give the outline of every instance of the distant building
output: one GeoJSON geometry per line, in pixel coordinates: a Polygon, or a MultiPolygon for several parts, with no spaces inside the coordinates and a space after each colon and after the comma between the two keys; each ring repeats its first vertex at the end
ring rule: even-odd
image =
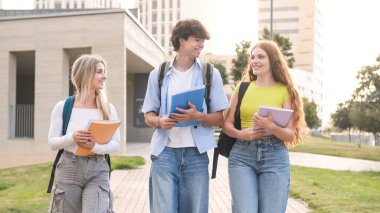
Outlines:
{"type": "Polygon", "coordinates": [[[82,54],[98,54],[105,58],[108,64],[108,73],[107,88],[110,100],[114,105],[121,120],[121,153],[125,153],[129,142],[148,142],[154,129],[146,127],[141,107],[144,99],[148,76],[150,71],[164,59],[164,50],[140,24],[128,10],[120,9],[104,9],[102,10],[75,10],[71,11],[59,10],[0,10],[0,74],[3,80],[0,86],[0,144],[2,148],[3,159],[9,160],[9,166],[12,166],[12,159],[17,158],[23,160],[25,164],[32,162],[42,162],[51,161],[55,152],[48,150],[47,141],[51,112],[55,104],[74,92],[70,80],[70,69],[74,61],[82,54]]]}
{"type": "Polygon", "coordinates": [[[291,68],[290,73],[294,82],[294,83],[297,87],[301,97],[306,98],[311,102],[312,100],[316,103],[318,116],[321,120],[322,119],[323,105],[323,95],[321,89],[320,91],[320,87],[315,80],[314,74],[307,71],[302,70],[298,69],[292,69],[291,68]]]}
{"type": "MultiPolygon", "coordinates": [[[[211,9],[209,0],[135,0],[135,4],[139,9],[139,20],[142,24],[153,36],[161,45],[167,52],[168,55],[173,55],[172,45],[170,41],[171,31],[172,28],[178,20],[188,18],[194,18],[200,20],[208,29],[212,24],[212,16],[209,15],[211,9]]],[[[207,53],[209,47],[206,45],[204,51],[202,52],[207,53]]]]}
{"type": "MultiPolygon", "coordinates": [[[[308,82],[312,84],[312,88],[309,92],[313,91],[312,97],[317,103],[321,104],[318,113],[322,119],[322,113],[323,97],[322,93],[323,89],[323,60],[322,56],[323,46],[323,31],[322,21],[323,15],[320,8],[320,0],[288,0],[286,1],[273,1],[273,31],[277,32],[281,35],[289,38],[293,45],[292,49],[295,59],[294,66],[295,70],[301,70],[311,73],[309,74],[301,74],[302,78],[308,79],[308,82]]],[[[259,0],[259,35],[261,36],[264,28],[270,29],[271,18],[270,15],[271,8],[270,6],[271,0],[259,0]]],[[[298,85],[303,84],[304,83],[300,81],[298,85]]]]}
{"type": "Polygon", "coordinates": [[[34,0],[35,9],[88,9],[109,8],[125,8],[125,4],[124,4],[126,0],[34,0]]]}

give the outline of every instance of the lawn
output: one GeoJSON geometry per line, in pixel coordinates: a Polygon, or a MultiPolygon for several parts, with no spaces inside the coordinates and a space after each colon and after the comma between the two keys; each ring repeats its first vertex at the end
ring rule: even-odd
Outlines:
{"type": "Polygon", "coordinates": [[[361,159],[377,161],[380,161],[380,147],[374,147],[363,145],[362,144],[360,148],[357,144],[351,143],[334,141],[329,139],[317,137],[310,137],[302,143],[294,148],[292,148],[288,151],[295,152],[303,152],[310,153],[327,155],[344,157],[361,159]]]}
{"type": "MultiPolygon", "coordinates": [[[[46,164],[42,164],[5,169],[0,169],[0,213],[24,213],[26,212],[31,213],[36,213],[47,212],[50,198],[50,194],[46,193],[51,169],[51,162],[46,164]]],[[[133,169],[145,163],[143,158],[138,156],[129,157],[111,156],[112,169],[133,169]]]]}
{"type": "Polygon", "coordinates": [[[366,213],[379,212],[380,208],[380,172],[359,172],[337,171],[295,166],[291,166],[291,197],[293,197],[301,199],[308,203],[313,212],[320,213],[334,212],[357,213],[366,213]]]}

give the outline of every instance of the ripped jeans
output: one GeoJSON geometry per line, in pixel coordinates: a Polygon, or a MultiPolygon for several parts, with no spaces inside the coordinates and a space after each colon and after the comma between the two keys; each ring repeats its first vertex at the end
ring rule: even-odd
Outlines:
{"type": "Polygon", "coordinates": [[[64,151],[57,165],[56,171],[54,188],[52,192],[52,198],[49,212],[56,213],[54,212],[87,213],[108,213],[113,212],[112,207],[112,194],[110,190],[109,177],[109,166],[103,155],[89,156],[88,157],[76,156],[70,152],[64,151]]]}

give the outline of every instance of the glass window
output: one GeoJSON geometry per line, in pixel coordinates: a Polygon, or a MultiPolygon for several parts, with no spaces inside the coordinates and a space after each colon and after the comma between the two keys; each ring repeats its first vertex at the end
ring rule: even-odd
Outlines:
{"type": "Polygon", "coordinates": [[[157,22],[157,14],[158,13],[154,12],[152,14],[152,22],[157,22]]]}
{"type": "Polygon", "coordinates": [[[156,25],[152,25],[152,34],[155,36],[157,33],[157,26],[156,25]]]}
{"type": "Polygon", "coordinates": [[[157,2],[158,1],[154,0],[152,2],[152,9],[157,9],[157,2]]]}

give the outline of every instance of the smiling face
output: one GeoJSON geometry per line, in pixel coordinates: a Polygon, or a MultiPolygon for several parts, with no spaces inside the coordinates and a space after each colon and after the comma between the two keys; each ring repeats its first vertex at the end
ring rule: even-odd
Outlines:
{"type": "Polygon", "coordinates": [[[201,52],[204,47],[204,43],[205,39],[198,38],[193,36],[189,36],[189,37],[187,40],[183,38],[180,39],[180,51],[185,54],[188,55],[190,55],[195,58],[199,57],[199,56],[201,52]]]}
{"type": "Polygon", "coordinates": [[[251,53],[251,63],[250,65],[252,69],[254,75],[262,75],[270,73],[270,61],[268,56],[266,52],[262,49],[258,47],[257,47],[253,49],[251,53]]]}
{"type": "Polygon", "coordinates": [[[105,67],[103,63],[99,62],[98,62],[96,66],[96,70],[94,74],[91,82],[91,86],[93,90],[98,91],[104,88],[105,86],[105,82],[107,78],[106,73],[105,67]]]}

